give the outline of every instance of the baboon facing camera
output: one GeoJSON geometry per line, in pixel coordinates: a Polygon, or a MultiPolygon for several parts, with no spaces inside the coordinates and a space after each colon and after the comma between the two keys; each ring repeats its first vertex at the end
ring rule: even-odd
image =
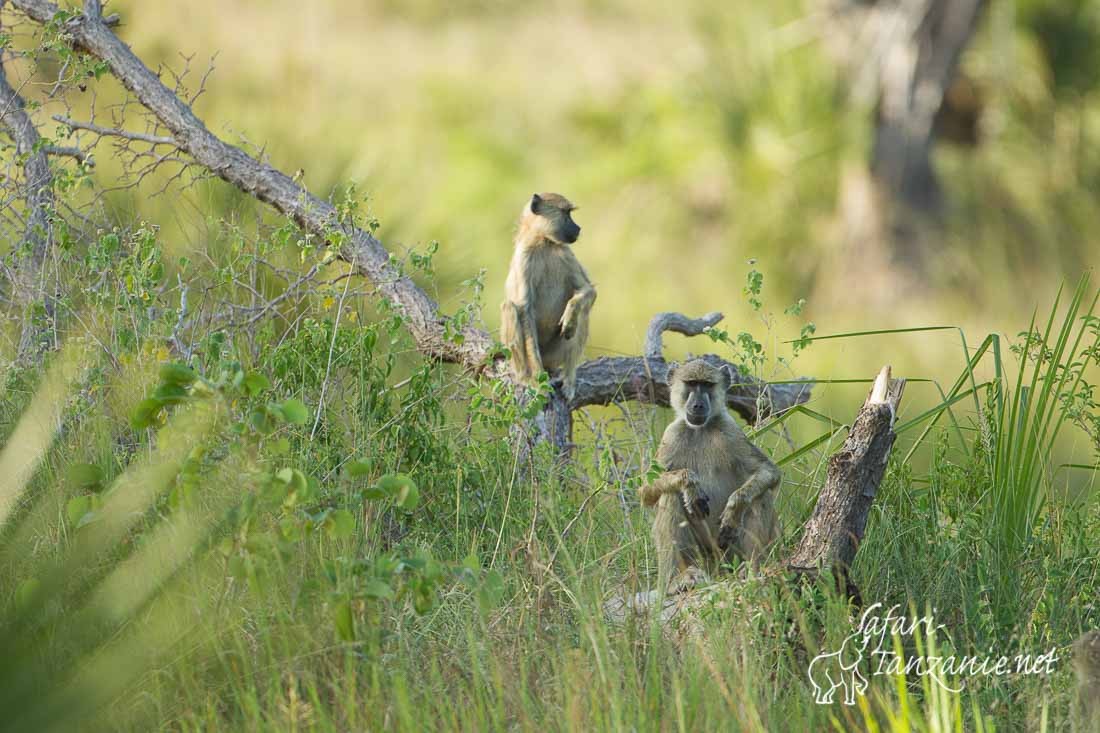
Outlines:
{"type": "Polygon", "coordinates": [[[731,382],[730,372],[700,359],[669,368],[670,400],[676,419],[666,428],[656,458],[665,470],[659,478],[639,489],[643,506],[657,506],[653,530],[662,584],[674,579],[677,587],[684,583],[676,575],[692,569],[712,572],[717,566],[735,556],[757,563],[775,540],[778,531],[773,499],[782,477],[776,465],[750,441],[726,409],[726,394],[731,382]]]}

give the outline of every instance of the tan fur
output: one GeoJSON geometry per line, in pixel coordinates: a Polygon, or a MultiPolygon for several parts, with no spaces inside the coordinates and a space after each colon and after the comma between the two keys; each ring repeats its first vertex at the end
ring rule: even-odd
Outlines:
{"type": "Polygon", "coordinates": [[[725,407],[725,394],[730,383],[728,373],[699,359],[670,371],[670,400],[677,417],[665,430],[656,459],[666,470],[658,479],[640,489],[642,504],[657,507],[653,530],[662,583],[691,567],[712,571],[733,555],[758,563],[774,541],[778,532],[773,500],[782,476],[776,466],[763,452],[751,444],[725,407]],[[687,422],[685,402],[692,383],[709,386],[710,417],[702,427],[693,427],[687,422]]]}
{"type": "Polygon", "coordinates": [[[1074,656],[1073,661],[1077,679],[1077,697],[1078,715],[1080,723],[1076,730],[1092,733],[1100,733],[1100,630],[1092,630],[1082,635],[1074,644],[1074,656]]]}
{"type": "Polygon", "coordinates": [[[524,207],[515,241],[515,248],[505,288],[506,295],[501,314],[501,341],[511,350],[513,373],[523,383],[534,385],[542,371],[561,373],[563,393],[570,399],[574,396],[576,371],[589,333],[589,314],[597,293],[570,246],[569,235],[579,236],[579,229],[571,219],[572,203],[558,194],[538,194],[524,207]],[[537,214],[531,207],[537,203],[537,214]]]}

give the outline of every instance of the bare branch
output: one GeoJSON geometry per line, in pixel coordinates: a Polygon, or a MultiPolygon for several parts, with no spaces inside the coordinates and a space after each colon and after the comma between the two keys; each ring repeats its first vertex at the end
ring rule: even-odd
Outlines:
{"type": "Polygon", "coordinates": [[[42,150],[48,155],[64,157],[71,157],[77,160],[79,163],[94,167],[94,160],[83,150],[74,146],[63,146],[47,145],[42,150]]]}
{"type": "MultiPolygon", "coordinates": [[[[583,363],[578,370],[575,396],[571,404],[572,409],[593,405],[605,405],[626,400],[631,400],[663,406],[669,406],[668,363],[662,358],[640,357],[603,357],[583,363]]],[[[737,366],[709,353],[701,358],[720,366],[728,366],[739,376],[727,394],[727,405],[750,424],[755,424],[762,418],[772,414],[778,414],[809,399],[812,388],[810,381],[772,384],[744,374],[737,366]]]]}
{"type": "Polygon", "coordinates": [[[86,130],[104,137],[117,137],[135,141],[145,142],[155,145],[168,145],[179,147],[177,141],[171,137],[150,135],[116,128],[105,127],[89,122],[74,120],[63,115],[53,115],[52,119],[65,125],[74,130],[86,130]]]}

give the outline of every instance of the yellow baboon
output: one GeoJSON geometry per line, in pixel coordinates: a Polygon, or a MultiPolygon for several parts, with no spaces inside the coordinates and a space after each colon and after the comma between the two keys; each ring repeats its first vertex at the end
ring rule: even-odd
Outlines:
{"type": "Polygon", "coordinates": [[[576,371],[588,336],[589,313],[597,292],[570,247],[579,237],[581,229],[572,219],[573,204],[558,193],[534,194],[523,210],[515,242],[515,249],[506,283],[506,297],[501,309],[501,340],[510,349],[515,377],[532,386],[542,371],[560,372],[563,393],[568,400],[575,394],[576,371]]]}
{"type": "Polygon", "coordinates": [[[756,564],[777,537],[774,497],[782,477],[776,465],[748,439],[726,409],[726,394],[732,378],[727,368],[718,368],[701,359],[669,368],[670,400],[676,416],[664,433],[656,458],[666,471],[654,481],[639,489],[643,506],[657,506],[653,532],[662,583],[667,583],[678,572],[682,573],[675,583],[677,590],[701,571],[712,571],[733,554],[756,564]]]}

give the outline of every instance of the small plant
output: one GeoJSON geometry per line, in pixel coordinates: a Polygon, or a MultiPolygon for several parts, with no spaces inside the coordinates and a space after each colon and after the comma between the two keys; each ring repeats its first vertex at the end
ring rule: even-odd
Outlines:
{"type": "MultiPolygon", "coordinates": [[[[764,372],[770,358],[775,358],[775,366],[790,369],[793,359],[812,343],[816,327],[811,321],[801,324],[798,339],[786,342],[792,347],[789,358],[778,354],[770,357],[763,343],[747,330],[732,336],[724,329],[713,327],[706,328],[707,335],[715,342],[727,345],[733,353],[733,360],[746,373],[762,378],[767,378],[764,372]]],[[[743,292],[752,311],[758,314],[767,332],[771,333],[776,328],[776,318],[773,314],[764,310],[763,289],[764,275],[755,268],[756,260],[748,260],[749,267],[743,292]]],[[[786,308],[783,315],[798,319],[802,316],[806,303],[805,299],[799,299],[796,303],[786,308]]]]}

